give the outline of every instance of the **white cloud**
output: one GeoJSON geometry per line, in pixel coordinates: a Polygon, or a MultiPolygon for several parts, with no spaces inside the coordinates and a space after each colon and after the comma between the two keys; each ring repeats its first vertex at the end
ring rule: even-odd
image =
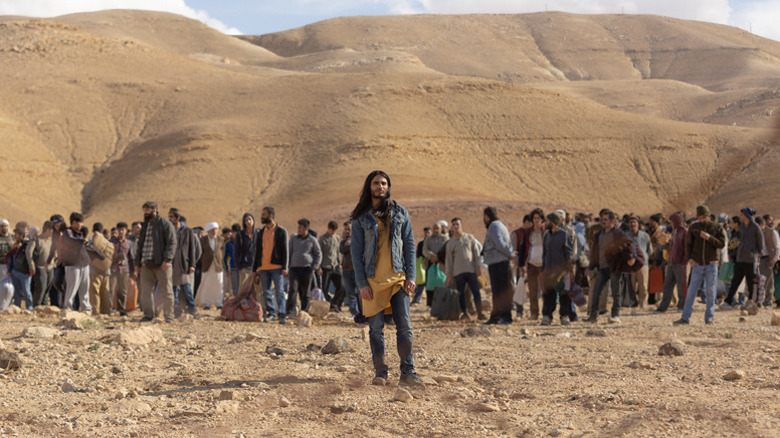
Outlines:
{"type": "Polygon", "coordinates": [[[220,21],[209,16],[208,12],[201,10],[196,10],[186,5],[185,0],[70,0],[66,1],[60,0],[28,0],[24,1],[12,0],[0,0],[0,15],[18,15],[36,17],[54,17],[71,13],[95,11],[110,9],[131,9],[161,11],[174,13],[200,21],[213,28],[227,34],[241,34],[240,30],[228,26],[220,21]]]}
{"type": "Polygon", "coordinates": [[[764,37],[780,41],[780,26],[777,19],[780,17],[780,0],[773,0],[769,1],[756,1],[748,3],[734,12],[728,24],[730,24],[764,37]]]}

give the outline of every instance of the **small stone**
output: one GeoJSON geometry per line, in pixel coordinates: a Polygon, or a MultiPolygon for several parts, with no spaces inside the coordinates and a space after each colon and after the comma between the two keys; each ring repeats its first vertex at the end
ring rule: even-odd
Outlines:
{"type": "Polygon", "coordinates": [[[741,310],[740,313],[740,315],[744,317],[749,316],[748,312],[746,311],[748,310],[741,310]]]}
{"type": "Polygon", "coordinates": [[[313,323],[313,319],[311,315],[305,311],[301,311],[298,316],[297,319],[297,324],[302,327],[311,327],[313,323]]]}
{"type": "Polygon", "coordinates": [[[507,391],[502,390],[498,390],[494,392],[494,397],[497,398],[505,399],[509,398],[509,395],[507,391]]]}
{"type": "Polygon", "coordinates": [[[162,330],[158,327],[154,326],[144,326],[139,328],[125,331],[117,335],[113,340],[113,342],[123,346],[138,346],[147,345],[151,343],[164,343],[164,338],[162,330]]]}
{"type": "Polygon", "coordinates": [[[313,317],[323,319],[328,313],[330,308],[330,304],[326,301],[310,301],[307,313],[313,317]]]}
{"type": "Polygon", "coordinates": [[[659,350],[658,355],[667,356],[682,356],[684,353],[684,344],[679,341],[673,341],[662,346],[661,346],[659,350]]]}
{"type": "Polygon", "coordinates": [[[767,355],[760,355],[759,358],[762,362],[769,363],[774,362],[774,360],[771,356],[767,355]]]}
{"type": "Polygon", "coordinates": [[[70,310],[62,310],[60,314],[60,321],[58,324],[69,330],[84,330],[85,325],[96,324],[96,321],[88,315],[82,312],[70,310]]]}
{"type": "Polygon", "coordinates": [[[439,382],[438,382],[433,378],[426,376],[422,377],[420,377],[421,381],[427,386],[440,386],[439,382]]]}
{"type": "Polygon", "coordinates": [[[482,307],[483,313],[489,314],[492,310],[492,300],[488,299],[483,299],[482,302],[482,307]]]}
{"type": "Polygon", "coordinates": [[[398,388],[393,396],[393,400],[403,402],[408,402],[412,400],[413,400],[413,398],[412,394],[408,391],[402,388],[398,388]]]}
{"type": "Polygon", "coordinates": [[[123,388],[120,388],[114,396],[115,399],[119,400],[123,399],[127,397],[128,393],[127,389],[123,388]]]}
{"type": "Polygon", "coordinates": [[[742,316],[739,318],[739,322],[746,322],[747,320],[747,318],[743,316],[742,316]]]}
{"type": "Polygon", "coordinates": [[[237,401],[227,400],[222,401],[218,401],[215,406],[215,412],[218,414],[233,414],[238,413],[241,404],[237,401]]]}
{"type": "Polygon", "coordinates": [[[500,411],[500,407],[498,405],[490,403],[484,402],[483,403],[479,403],[475,405],[474,409],[479,412],[498,412],[500,411]]]}
{"type": "Polygon", "coordinates": [[[467,338],[474,337],[489,337],[493,335],[493,332],[491,328],[484,326],[474,326],[472,327],[468,327],[460,333],[461,337],[467,338]]]}
{"type": "Polygon", "coordinates": [[[11,351],[1,350],[0,353],[0,368],[10,370],[16,370],[21,368],[23,364],[17,353],[9,352],[11,351]]]}
{"type": "Polygon", "coordinates": [[[282,397],[279,398],[279,406],[283,408],[285,408],[291,406],[291,402],[287,398],[282,396],[282,397]]]}
{"type": "Polygon", "coordinates": [[[275,345],[268,345],[265,350],[267,354],[272,355],[281,356],[287,353],[288,352],[284,349],[275,345]]]}
{"type": "Polygon", "coordinates": [[[749,316],[753,316],[758,314],[759,309],[756,303],[752,301],[748,301],[745,305],[743,310],[747,311],[749,316]]]}
{"type": "Polygon", "coordinates": [[[599,329],[590,329],[586,331],[585,335],[589,337],[607,337],[607,333],[605,330],[599,329]]]}
{"type": "Polygon", "coordinates": [[[440,384],[446,382],[453,383],[458,381],[458,379],[456,376],[446,375],[436,375],[438,376],[433,376],[433,379],[440,384]]]}
{"type": "Polygon", "coordinates": [[[636,369],[652,370],[655,367],[651,364],[646,362],[638,361],[634,361],[628,365],[629,368],[636,369]]]}
{"type": "Polygon", "coordinates": [[[732,370],[723,376],[723,379],[729,381],[734,381],[743,379],[746,375],[746,373],[742,370],[732,370]]]}
{"type": "Polygon", "coordinates": [[[780,326],[780,312],[773,312],[771,323],[774,326],[780,326]]]}
{"type": "Polygon", "coordinates": [[[28,327],[23,331],[22,335],[27,338],[40,339],[55,339],[61,337],[61,332],[55,329],[47,327],[28,327]]]}
{"type": "Polygon", "coordinates": [[[565,332],[554,335],[557,338],[571,338],[572,336],[573,335],[569,332],[565,332]]]}
{"type": "Polygon", "coordinates": [[[34,308],[34,312],[37,316],[42,317],[47,317],[58,316],[60,312],[61,308],[54,306],[38,306],[34,308]]]}
{"type": "Polygon", "coordinates": [[[310,344],[308,344],[306,348],[307,351],[316,352],[320,352],[322,349],[322,347],[323,346],[312,343],[310,344]]]}
{"type": "Polygon", "coordinates": [[[550,431],[548,435],[552,437],[558,437],[563,433],[558,429],[554,429],[550,431]]]}
{"type": "Polygon", "coordinates": [[[341,337],[337,337],[337,338],[330,340],[321,350],[323,354],[336,354],[344,352],[350,351],[350,349],[347,340],[341,337]]]}
{"type": "Polygon", "coordinates": [[[354,369],[354,367],[353,366],[343,365],[344,366],[340,366],[336,367],[336,371],[344,373],[353,371],[354,369]]]}
{"type": "Polygon", "coordinates": [[[520,334],[524,336],[527,336],[532,335],[532,332],[526,328],[522,328],[521,330],[520,328],[520,334]]]}
{"type": "Polygon", "coordinates": [[[335,406],[331,406],[330,411],[331,409],[331,413],[336,414],[341,414],[349,412],[354,412],[357,410],[355,405],[337,405],[335,406]]]}
{"type": "Polygon", "coordinates": [[[68,379],[61,385],[61,390],[66,393],[79,391],[78,390],[70,379],[68,379]]]}
{"type": "Polygon", "coordinates": [[[22,309],[21,308],[13,304],[9,306],[3,311],[3,313],[13,315],[17,315],[22,313],[22,309]]]}
{"type": "Polygon", "coordinates": [[[263,336],[260,335],[256,333],[247,333],[245,336],[245,341],[249,342],[261,340],[263,339],[263,336]]]}
{"type": "Polygon", "coordinates": [[[235,391],[227,390],[222,390],[219,396],[218,395],[218,400],[233,400],[237,399],[237,395],[235,391]]]}
{"type": "Polygon", "coordinates": [[[118,366],[113,366],[111,370],[112,373],[115,374],[120,374],[123,372],[121,368],[118,366]]]}

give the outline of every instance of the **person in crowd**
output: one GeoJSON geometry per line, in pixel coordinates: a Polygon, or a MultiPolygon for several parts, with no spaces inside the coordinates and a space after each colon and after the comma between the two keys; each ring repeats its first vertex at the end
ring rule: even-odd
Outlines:
{"type": "Polygon", "coordinates": [[[754,217],[756,213],[755,210],[749,207],[744,207],[740,212],[739,216],[740,228],[740,242],[737,251],[734,269],[734,273],[727,296],[720,307],[727,310],[735,307],[734,297],[743,279],[746,279],[748,294],[747,299],[752,300],[756,299],[754,295],[758,293],[756,286],[757,258],[763,253],[765,244],[764,240],[764,236],[754,217]]]}
{"type": "Polygon", "coordinates": [[[683,220],[683,216],[679,213],[674,213],[669,218],[672,225],[672,232],[668,241],[669,251],[669,259],[667,264],[664,278],[663,293],[663,297],[656,310],[657,313],[661,313],[666,312],[673,301],[675,286],[677,290],[677,310],[681,312],[684,306],[687,276],[686,270],[687,264],[685,249],[686,236],[688,231],[683,220]]]}
{"type": "MultiPolygon", "coordinates": [[[[308,309],[309,295],[312,283],[312,275],[318,271],[322,258],[322,251],[316,238],[309,233],[310,223],[308,219],[303,218],[298,220],[298,232],[291,236],[288,243],[289,263],[289,287],[286,314],[291,315],[296,313],[295,309],[297,298],[300,298],[300,310],[308,309]]],[[[280,325],[285,323],[280,317],[280,325]]]]}
{"type": "Polygon", "coordinates": [[[470,321],[472,319],[468,312],[467,304],[466,287],[471,291],[476,307],[478,320],[487,320],[483,312],[479,281],[478,278],[481,274],[481,260],[479,243],[473,235],[464,232],[462,218],[456,217],[451,220],[451,238],[445,243],[446,251],[445,268],[447,276],[447,281],[450,286],[454,285],[457,289],[459,294],[461,313],[461,319],[470,321]]]}
{"type": "Polygon", "coordinates": [[[691,225],[686,236],[686,253],[692,265],[690,282],[686,295],[684,308],[681,318],[672,324],[679,325],[689,323],[697,293],[703,282],[706,302],[705,317],[705,324],[712,324],[714,320],[715,301],[717,289],[719,256],[718,250],[726,245],[719,228],[711,219],[710,211],[706,205],[699,205],[696,210],[698,221],[691,225]]]}
{"type": "Polygon", "coordinates": [[[172,264],[176,251],[177,245],[176,230],[169,220],[159,215],[157,203],[153,201],[147,201],[142,206],[144,221],[137,240],[136,256],[135,261],[136,274],[140,280],[141,305],[144,315],[140,322],[149,322],[155,318],[154,293],[156,284],[159,288],[162,300],[164,317],[166,322],[174,322],[174,296],[172,286],[172,264]]]}
{"type": "Polygon", "coordinates": [[[448,236],[442,234],[442,224],[447,222],[441,221],[436,221],[431,227],[432,234],[426,238],[423,244],[423,254],[426,259],[427,264],[426,271],[426,306],[431,307],[433,303],[434,292],[436,287],[442,285],[432,281],[427,281],[439,277],[438,272],[443,269],[441,265],[444,261],[439,259],[439,253],[448,240],[448,236]]]}
{"type": "Polygon", "coordinates": [[[120,316],[127,316],[127,294],[130,283],[130,277],[135,271],[135,247],[132,242],[128,239],[128,225],[124,222],[120,222],[116,224],[117,236],[114,242],[114,250],[112,259],[110,288],[112,297],[115,297],[116,307],[120,316]]]}
{"type": "Polygon", "coordinates": [[[91,261],[89,277],[89,288],[90,300],[93,315],[101,314],[108,315],[111,311],[111,301],[109,284],[110,278],[110,269],[113,256],[114,246],[103,234],[104,228],[101,222],[96,222],[93,226],[93,235],[90,241],[91,248],[95,250],[90,252],[91,261]]]}
{"type": "Polygon", "coordinates": [[[218,222],[210,222],[205,227],[206,234],[200,238],[200,244],[203,252],[201,258],[202,279],[196,295],[196,305],[204,307],[207,311],[213,305],[218,309],[222,308],[224,298],[223,281],[223,270],[222,266],[223,254],[223,246],[222,237],[218,235],[219,227],[218,222]]]}
{"type": "Polygon", "coordinates": [[[591,253],[589,271],[596,270],[597,274],[593,287],[593,298],[589,301],[590,313],[586,322],[597,323],[599,312],[599,302],[603,291],[609,282],[613,299],[611,313],[608,322],[613,323],[620,323],[620,277],[622,273],[615,268],[621,264],[619,259],[627,254],[626,264],[631,267],[636,263],[637,251],[636,246],[630,238],[616,226],[616,213],[606,209],[600,212],[600,220],[601,230],[595,237],[591,253]],[[628,247],[628,251],[624,250],[628,247]]]}
{"type": "Polygon", "coordinates": [[[52,244],[52,232],[53,226],[51,221],[46,221],[43,225],[41,233],[30,239],[26,250],[29,258],[34,262],[31,266],[33,306],[38,306],[48,304],[49,295],[47,292],[52,282],[52,274],[53,264],[48,262],[52,244]]]}
{"type": "Polygon", "coordinates": [[[71,226],[65,230],[61,236],[61,240],[58,246],[58,254],[65,269],[65,282],[64,309],[73,310],[73,298],[78,294],[79,300],[79,309],[86,312],[91,312],[92,308],[89,298],[89,268],[91,261],[86,249],[87,242],[86,238],[87,230],[83,223],[83,216],[77,212],[72,212],[69,219],[71,226]]]}
{"type": "Polygon", "coordinates": [[[410,296],[415,292],[415,247],[411,219],[407,210],[391,199],[391,180],[385,172],[377,170],[370,173],[365,180],[358,203],[351,214],[352,224],[351,252],[357,286],[363,301],[363,311],[369,322],[369,341],[375,373],[372,385],[386,385],[388,377],[388,368],[385,358],[385,348],[383,330],[385,322],[384,313],[389,306],[396,329],[397,349],[400,360],[400,372],[399,386],[426,387],[416,374],[413,358],[413,339],[410,316],[410,296]]]}
{"type": "Polygon", "coordinates": [[[339,313],[340,307],[338,300],[334,300],[335,296],[341,288],[341,254],[339,251],[339,238],[336,234],[338,227],[338,223],[331,220],[327,225],[327,229],[325,233],[319,237],[318,242],[322,251],[322,261],[320,267],[316,273],[322,277],[322,291],[327,301],[331,303],[330,309],[339,313]],[[330,288],[332,284],[334,288],[334,295],[330,295],[330,288]]]}
{"type": "Polygon", "coordinates": [[[31,288],[31,274],[34,270],[34,262],[32,257],[28,255],[26,250],[29,245],[28,235],[28,224],[22,221],[17,223],[14,228],[14,244],[7,256],[12,259],[10,263],[11,267],[12,283],[14,287],[14,296],[13,301],[16,306],[21,307],[24,300],[26,310],[33,310],[33,302],[31,288]]]}
{"type": "Polygon", "coordinates": [[[521,266],[521,275],[525,273],[528,296],[530,303],[530,318],[536,321],[539,317],[539,293],[541,289],[540,278],[541,268],[543,261],[543,242],[545,229],[544,226],[545,219],[544,212],[539,208],[535,208],[530,214],[533,226],[527,231],[527,235],[522,250],[518,250],[519,256],[519,266],[521,266]]]}
{"type": "Polygon", "coordinates": [[[184,308],[186,305],[186,312],[194,316],[196,315],[196,305],[191,282],[191,274],[194,274],[196,265],[198,263],[196,238],[193,232],[181,219],[182,215],[178,208],[170,208],[168,214],[168,219],[176,231],[176,238],[177,244],[171,267],[172,271],[172,286],[174,297],[174,313],[177,318],[184,313],[184,308]]]}
{"type": "Polygon", "coordinates": [[[351,254],[351,236],[352,224],[349,220],[343,223],[343,230],[340,242],[340,251],[342,258],[342,282],[345,292],[345,298],[350,311],[356,323],[365,323],[367,321],[362,311],[362,301],[358,293],[355,277],[354,266],[351,254]]]}
{"type": "MultiPolygon", "coordinates": [[[[633,215],[628,218],[629,231],[628,235],[634,242],[639,250],[642,254],[643,260],[649,260],[652,253],[651,240],[650,236],[644,231],[640,229],[640,222],[637,216],[633,215]]],[[[629,273],[631,288],[636,295],[637,306],[640,310],[644,310],[647,297],[647,290],[649,275],[649,268],[647,263],[642,268],[635,272],[629,273]]]]}
{"type": "Polygon", "coordinates": [[[247,287],[247,283],[251,277],[252,269],[255,264],[256,247],[260,230],[255,227],[255,218],[250,212],[245,212],[242,218],[242,230],[237,234],[234,246],[235,263],[239,273],[239,290],[243,290],[247,287]]]}
{"type": "Polygon", "coordinates": [[[757,304],[771,308],[775,293],[774,274],[774,268],[780,257],[780,237],[774,227],[773,217],[770,215],[764,215],[759,223],[756,217],[763,234],[765,243],[759,264],[759,271],[765,278],[765,286],[764,284],[765,296],[763,302],[757,304]]]}
{"type": "MultiPolygon", "coordinates": [[[[223,250],[223,260],[221,261],[223,269],[223,279],[224,295],[227,296],[231,295],[236,296],[239,292],[238,285],[233,286],[233,274],[235,271],[236,277],[236,284],[238,281],[238,271],[235,267],[234,244],[234,234],[231,228],[227,227],[222,227],[222,238],[224,243],[223,250]]],[[[240,225],[234,224],[238,226],[240,232],[240,225]]]]}
{"type": "Polygon", "coordinates": [[[426,279],[428,262],[423,253],[423,246],[425,241],[432,233],[431,227],[427,226],[423,228],[423,238],[418,243],[416,249],[416,279],[417,277],[416,289],[411,304],[412,305],[418,304],[426,287],[426,279]]]}
{"type": "MultiPolygon", "coordinates": [[[[522,219],[522,226],[514,230],[510,235],[510,242],[514,250],[515,257],[512,260],[515,265],[512,272],[515,282],[521,281],[525,281],[524,274],[524,261],[526,258],[526,246],[528,235],[534,226],[530,214],[525,214],[522,219]]],[[[523,304],[517,304],[517,317],[522,319],[524,312],[524,308],[523,304]]]]}
{"type": "Polygon", "coordinates": [[[514,251],[511,245],[509,233],[505,225],[499,220],[496,208],[489,206],[483,210],[483,221],[487,230],[482,252],[484,262],[487,266],[491,284],[492,294],[492,309],[490,317],[485,324],[507,325],[512,323],[512,304],[513,294],[510,267],[510,261],[514,256],[514,251]]]}
{"type": "Polygon", "coordinates": [[[262,286],[265,297],[266,313],[263,318],[267,321],[277,318],[280,324],[285,324],[287,312],[287,298],[284,288],[284,277],[288,276],[288,231],[276,222],[275,209],[271,206],[264,206],[261,215],[261,222],[264,226],[259,230],[256,247],[256,252],[254,257],[253,270],[260,274],[255,278],[262,286]]]}
{"type": "Polygon", "coordinates": [[[0,279],[1,279],[12,274],[8,272],[5,263],[6,257],[14,245],[14,237],[10,233],[10,222],[6,219],[0,219],[0,261],[2,262],[0,268],[0,279]]]}
{"type": "Polygon", "coordinates": [[[566,289],[566,278],[569,277],[569,288],[571,283],[572,261],[573,248],[571,236],[561,226],[562,220],[558,213],[547,214],[547,230],[544,237],[543,263],[541,269],[541,276],[543,291],[543,304],[541,325],[551,325],[557,301],[560,300],[560,317],[561,325],[570,325],[570,313],[572,309],[571,301],[566,289]]]}

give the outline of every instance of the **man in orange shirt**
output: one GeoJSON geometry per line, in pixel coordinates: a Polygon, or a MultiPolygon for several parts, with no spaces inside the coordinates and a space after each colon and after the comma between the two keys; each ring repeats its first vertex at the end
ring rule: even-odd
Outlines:
{"type": "Polygon", "coordinates": [[[286,324],[286,296],[283,286],[283,277],[287,275],[288,263],[288,234],[286,230],[275,222],[275,208],[266,205],[261,212],[261,222],[263,226],[259,231],[256,246],[256,251],[254,259],[253,270],[259,273],[259,278],[266,301],[266,313],[264,317],[265,322],[278,318],[280,324],[286,324]]]}

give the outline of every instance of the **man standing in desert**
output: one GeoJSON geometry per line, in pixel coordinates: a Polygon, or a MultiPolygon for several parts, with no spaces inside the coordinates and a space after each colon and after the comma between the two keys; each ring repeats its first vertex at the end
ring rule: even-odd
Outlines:
{"type": "Polygon", "coordinates": [[[140,279],[140,289],[142,309],[145,315],[140,322],[148,322],[154,319],[154,297],[155,282],[159,284],[163,302],[163,309],[166,322],[173,322],[174,316],[174,296],[172,286],[172,263],[177,247],[176,231],[169,221],[158,214],[156,202],[148,201],[143,204],[144,220],[138,238],[135,264],[136,272],[140,279]]]}
{"type": "Polygon", "coordinates": [[[370,173],[365,181],[358,203],[352,213],[352,234],[351,251],[356,281],[363,303],[363,312],[369,322],[369,339],[375,371],[372,385],[385,385],[388,377],[388,367],[385,361],[385,349],[383,332],[385,311],[389,309],[395,322],[401,375],[399,385],[424,387],[415,370],[412,351],[412,336],[410,316],[410,296],[415,292],[415,245],[410,217],[406,209],[390,199],[391,182],[389,176],[383,171],[377,170],[370,173]]]}

